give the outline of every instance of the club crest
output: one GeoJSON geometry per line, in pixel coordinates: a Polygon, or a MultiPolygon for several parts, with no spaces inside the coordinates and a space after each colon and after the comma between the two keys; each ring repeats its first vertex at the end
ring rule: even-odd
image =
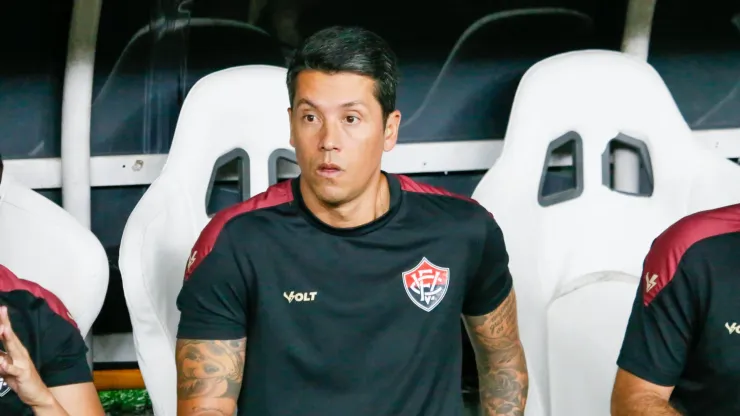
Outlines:
{"type": "MultiPolygon", "coordinates": [[[[4,397],[5,396],[9,393],[11,389],[7,382],[1,377],[0,378],[0,398],[4,397]]],[[[0,354],[5,355],[7,354],[1,347],[0,350],[0,354]]]]}
{"type": "Polygon", "coordinates": [[[2,377],[0,377],[0,398],[1,398],[8,394],[11,390],[10,386],[6,383],[2,377]]]}
{"type": "Polygon", "coordinates": [[[438,267],[425,258],[423,258],[419,264],[409,271],[402,273],[402,277],[405,290],[412,302],[424,311],[429,312],[435,308],[443,299],[447,291],[449,284],[450,272],[449,268],[438,267]]]}

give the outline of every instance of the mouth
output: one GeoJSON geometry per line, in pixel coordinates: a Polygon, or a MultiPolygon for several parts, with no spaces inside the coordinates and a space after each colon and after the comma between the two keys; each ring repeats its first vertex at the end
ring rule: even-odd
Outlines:
{"type": "Polygon", "coordinates": [[[318,175],[324,177],[329,178],[333,178],[341,174],[342,170],[338,165],[330,163],[323,163],[318,167],[317,171],[318,175]]]}

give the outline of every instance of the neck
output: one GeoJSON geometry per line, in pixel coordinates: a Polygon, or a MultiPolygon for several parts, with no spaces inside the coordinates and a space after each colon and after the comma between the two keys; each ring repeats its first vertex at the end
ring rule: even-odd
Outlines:
{"type": "Polygon", "coordinates": [[[390,208],[390,188],[386,177],[380,171],[370,179],[368,187],[359,195],[351,200],[338,205],[329,205],[322,202],[310,191],[301,179],[300,183],[301,191],[305,205],[319,220],[334,228],[353,228],[368,224],[388,212],[390,208]]]}

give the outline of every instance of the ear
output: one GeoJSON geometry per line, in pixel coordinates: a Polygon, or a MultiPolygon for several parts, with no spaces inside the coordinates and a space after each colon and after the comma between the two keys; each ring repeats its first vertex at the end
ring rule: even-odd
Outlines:
{"type": "Polygon", "coordinates": [[[400,126],[401,114],[399,110],[396,110],[389,114],[386,122],[384,134],[384,151],[387,152],[393,149],[397,143],[399,126],[400,126]]]}
{"type": "Polygon", "coordinates": [[[294,149],[295,147],[293,135],[292,114],[292,108],[288,106],[287,111],[289,120],[290,130],[290,135],[289,140],[290,144],[294,149]]]}

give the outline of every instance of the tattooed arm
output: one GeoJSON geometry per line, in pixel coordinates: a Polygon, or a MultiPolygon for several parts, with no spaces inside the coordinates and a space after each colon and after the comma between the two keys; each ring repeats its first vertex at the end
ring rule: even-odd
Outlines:
{"type": "Polygon", "coordinates": [[[178,416],[232,416],[236,409],[238,397],[242,386],[242,382],[245,366],[246,344],[246,338],[235,340],[212,341],[204,340],[178,339],[176,346],[177,378],[178,416]]]}
{"type": "Polygon", "coordinates": [[[519,337],[515,294],[513,288],[509,294],[495,310],[483,316],[466,316],[465,321],[468,332],[475,351],[480,383],[480,395],[482,414],[488,416],[499,415],[520,416],[524,414],[528,391],[528,374],[524,352],[519,337]]]}

